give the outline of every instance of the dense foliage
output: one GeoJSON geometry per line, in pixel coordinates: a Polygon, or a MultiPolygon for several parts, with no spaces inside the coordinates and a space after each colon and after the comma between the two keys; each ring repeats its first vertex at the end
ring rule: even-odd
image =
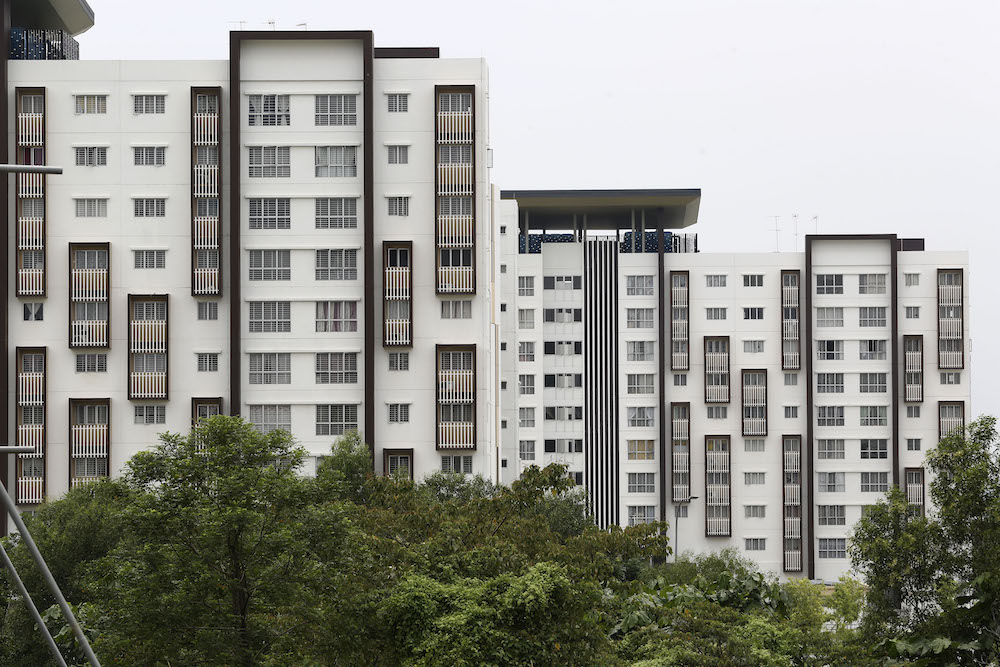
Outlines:
{"type": "MultiPolygon", "coordinates": [[[[910,520],[897,498],[870,513],[870,531],[882,529],[879,566],[866,565],[876,600],[855,580],[824,588],[801,580],[780,585],[731,551],[664,563],[671,552],[663,523],[599,531],[587,517],[586,499],[560,466],[533,468],[508,489],[462,475],[434,474],[417,485],[407,479],[371,475],[368,448],[354,432],[339,439],[312,479],[297,473],[304,455],[283,431],[263,435],[237,418],[217,417],[202,421],[189,436],[163,435],[158,447],[133,458],[121,479],[78,487],[28,518],[30,528],[105,665],[758,665],[875,665],[906,650],[904,635],[945,609],[948,614],[981,614],[993,579],[981,579],[989,559],[976,556],[977,543],[945,563],[933,552],[911,560],[904,576],[880,569],[900,540],[953,539],[948,527],[910,520]],[[965,583],[947,588],[938,574],[946,568],[965,583]],[[903,641],[872,647],[889,636],[903,641]],[[866,623],[856,630],[864,606],[866,623]]],[[[5,579],[0,581],[0,664],[14,667],[53,664],[21,603],[5,579]]],[[[8,549],[68,656],[84,664],[58,611],[44,594],[41,580],[16,537],[7,541],[8,549]]],[[[989,533],[986,516],[975,530],[957,536],[971,541],[989,533]]]]}

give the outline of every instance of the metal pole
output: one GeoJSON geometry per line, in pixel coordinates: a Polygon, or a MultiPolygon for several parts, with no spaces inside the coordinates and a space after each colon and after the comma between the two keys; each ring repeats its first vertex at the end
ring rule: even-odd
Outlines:
{"type": "Polygon", "coordinates": [[[59,174],[63,173],[62,167],[45,165],[31,165],[9,164],[0,164],[0,173],[30,173],[53,174],[59,174]]]}
{"type": "Polygon", "coordinates": [[[2,544],[0,544],[0,557],[2,557],[4,565],[10,574],[30,614],[42,633],[53,656],[61,667],[68,667],[58,648],[49,630],[43,621],[26,588],[2,544]]]}
{"type": "Polygon", "coordinates": [[[13,521],[32,557],[41,572],[50,591],[57,601],[80,646],[92,667],[100,667],[100,664],[79,624],[28,531],[4,485],[0,482],[0,500],[13,521]]]}

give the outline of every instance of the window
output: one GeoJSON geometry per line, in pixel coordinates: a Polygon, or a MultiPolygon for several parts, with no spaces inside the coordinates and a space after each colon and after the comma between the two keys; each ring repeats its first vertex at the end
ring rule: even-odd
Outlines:
{"type": "Polygon", "coordinates": [[[165,163],[165,146],[146,146],[144,147],[133,147],[134,161],[134,166],[163,166],[165,163]]]}
{"type": "Polygon", "coordinates": [[[627,361],[653,361],[654,357],[654,341],[627,341],[627,361]]]}
{"type": "Polygon", "coordinates": [[[744,287],[763,287],[764,276],[761,274],[747,274],[743,276],[743,281],[744,287]]]}
{"type": "Polygon", "coordinates": [[[107,354],[103,353],[91,353],[87,354],[76,354],[76,372],[107,372],[107,354]]]}
{"type": "Polygon", "coordinates": [[[409,418],[410,404],[404,403],[390,403],[388,406],[388,419],[389,423],[409,423],[409,418]]]}
{"type": "Polygon", "coordinates": [[[846,525],[846,508],[842,505],[821,505],[817,507],[818,525],[846,525]]]}
{"type": "Polygon", "coordinates": [[[818,548],[818,558],[846,558],[846,538],[820,538],[818,548]]]}
{"type": "Polygon", "coordinates": [[[784,406],[784,417],[787,419],[793,419],[798,417],[798,406],[784,406]]]}
{"type": "Polygon", "coordinates": [[[817,426],[844,426],[844,406],[817,406],[817,426]]]}
{"type": "Polygon", "coordinates": [[[351,94],[329,94],[315,96],[315,112],[314,121],[316,126],[334,126],[357,125],[357,95],[351,94]]]}
{"type": "Polygon", "coordinates": [[[745,514],[745,518],[766,518],[766,505],[744,505],[745,514]]]}
{"type": "Polygon", "coordinates": [[[861,492],[888,492],[888,472],[861,472],[861,492]]]}
{"type": "Polygon", "coordinates": [[[165,266],[165,250],[136,250],[134,253],[134,268],[139,269],[163,269],[165,266]]]}
{"type": "Polygon", "coordinates": [[[817,393],[844,393],[844,377],[843,373],[817,373],[817,393]]]}
{"type": "Polygon", "coordinates": [[[534,309],[518,309],[518,329],[534,329],[534,309]]]}
{"type": "Polygon", "coordinates": [[[23,321],[42,321],[44,312],[44,304],[40,302],[30,302],[23,305],[23,321]]]}
{"type": "Polygon", "coordinates": [[[727,276],[723,274],[711,274],[706,276],[706,287],[712,288],[713,287],[726,287],[727,281],[727,276]]]}
{"type": "Polygon", "coordinates": [[[24,269],[44,269],[44,251],[40,250],[25,250],[21,252],[21,264],[24,269]]]}
{"type": "Polygon", "coordinates": [[[907,418],[919,418],[921,413],[920,412],[920,405],[908,405],[906,414],[907,418]]]}
{"type": "Polygon", "coordinates": [[[919,285],[920,273],[905,273],[904,276],[905,286],[910,287],[919,285]]]}
{"type": "Polygon", "coordinates": [[[843,327],[843,308],[837,307],[816,308],[816,321],[817,327],[843,327]]]}
{"type": "Polygon", "coordinates": [[[628,506],[628,525],[633,526],[655,522],[655,506],[628,506]]]}
{"type": "Polygon", "coordinates": [[[861,307],[859,310],[859,326],[864,327],[882,327],[886,326],[886,307],[861,307]]]}
{"type": "Polygon", "coordinates": [[[133,106],[134,114],[161,114],[165,113],[165,95],[149,94],[137,94],[133,96],[133,106]]]}
{"type": "Polygon", "coordinates": [[[348,431],[357,429],[358,415],[358,405],[330,404],[330,405],[316,405],[316,435],[340,435],[348,431]]]}
{"type": "Polygon", "coordinates": [[[249,230],[273,230],[290,228],[290,198],[251,198],[249,202],[249,230]]]}
{"type": "Polygon", "coordinates": [[[195,198],[195,217],[219,217],[219,198],[195,198]]]}
{"type": "Polygon", "coordinates": [[[166,355],[162,353],[136,353],[132,355],[132,364],[134,372],[143,373],[166,373],[166,355]]]}
{"type": "Polygon", "coordinates": [[[859,381],[859,389],[861,393],[886,393],[887,389],[887,373],[861,373],[859,381]]]}
{"type": "Polygon", "coordinates": [[[744,353],[762,353],[764,350],[764,340],[744,340],[743,345],[744,353]]]}
{"type": "Polygon", "coordinates": [[[165,424],[165,414],[166,406],[162,405],[134,405],[134,424],[165,424]]]}
{"type": "Polygon", "coordinates": [[[291,405],[250,405],[250,421],[259,432],[265,434],[269,433],[275,430],[280,430],[291,431],[291,405]]]}
{"type": "Polygon", "coordinates": [[[673,386],[687,386],[687,374],[675,374],[673,377],[673,386]]]}
{"type": "Polygon", "coordinates": [[[165,198],[137,198],[133,200],[133,207],[134,217],[165,217],[165,198]]]}
{"type": "Polygon", "coordinates": [[[627,328],[653,328],[653,308],[626,308],[627,320],[627,328]]]}
{"type": "Polygon", "coordinates": [[[107,199],[91,198],[85,198],[81,199],[75,199],[75,214],[77,218],[87,218],[92,217],[103,218],[107,217],[107,199]]]}
{"type": "Polygon", "coordinates": [[[818,459],[845,459],[845,441],[841,439],[819,439],[817,442],[817,455],[818,459]]]}
{"type": "Polygon", "coordinates": [[[744,481],[745,485],[765,485],[765,472],[744,472],[744,481]]]}
{"type": "Polygon", "coordinates": [[[534,276],[518,276],[518,296],[534,296],[534,276]]]}
{"type": "Polygon", "coordinates": [[[315,228],[320,229],[352,229],[357,228],[357,198],[316,198],[315,203],[315,228]]]}
{"type": "Polygon", "coordinates": [[[919,319],[919,314],[920,308],[917,306],[907,306],[905,309],[905,315],[906,319],[919,319]]]}
{"type": "Polygon", "coordinates": [[[859,343],[859,355],[861,360],[886,360],[886,340],[861,340],[859,343]]]}
{"type": "Polygon", "coordinates": [[[709,406],[707,409],[707,419],[725,419],[727,416],[727,406],[709,406]]]}
{"type": "Polygon", "coordinates": [[[535,461],[535,441],[531,440],[519,440],[519,459],[525,461],[535,461]]]}
{"type": "Polygon", "coordinates": [[[655,445],[653,440],[627,440],[627,456],[628,460],[654,460],[655,445]]]}
{"type": "Polygon", "coordinates": [[[535,360],[535,343],[533,342],[523,341],[518,343],[518,360],[521,362],[530,362],[535,360]]]}
{"type": "Polygon", "coordinates": [[[766,539],[764,538],[744,538],[745,546],[745,551],[765,551],[766,539]]]}
{"type": "Polygon", "coordinates": [[[389,371],[409,371],[409,352],[389,352],[388,359],[389,371]]]}
{"type": "Polygon", "coordinates": [[[654,424],[654,407],[627,407],[628,427],[652,427],[654,424]]]}
{"type": "Polygon", "coordinates": [[[446,300],[441,300],[441,319],[471,319],[472,315],[472,301],[468,299],[456,300],[446,300]]]}
{"type": "Polygon", "coordinates": [[[886,294],[886,274],[861,274],[859,277],[859,294],[886,294]]]}
{"type": "Polygon", "coordinates": [[[627,374],[627,394],[654,394],[654,378],[653,374],[627,374]]]}
{"type": "Polygon", "coordinates": [[[921,451],[921,439],[917,438],[907,438],[907,451],[921,451]]]}
{"type": "Polygon", "coordinates": [[[887,425],[887,406],[860,406],[860,426],[882,426],[887,425]]]}
{"type": "Polygon", "coordinates": [[[290,280],[290,250],[251,250],[249,257],[249,281],[285,281],[290,280]]]}
{"type": "Polygon", "coordinates": [[[626,277],[626,290],[627,295],[645,295],[652,296],[654,293],[654,277],[651,275],[631,275],[626,277]]]}
{"type": "Polygon", "coordinates": [[[290,302],[286,301],[249,302],[249,332],[276,333],[285,333],[290,332],[290,302]]]}
{"type": "Polygon", "coordinates": [[[357,315],[358,301],[318,301],[316,305],[316,332],[355,332],[358,328],[357,315]]]}
{"type": "Polygon", "coordinates": [[[797,386],[798,375],[794,373],[784,373],[784,386],[797,386]]]}
{"type": "Polygon", "coordinates": [[[564,308],[543,309],[543,318],[545,322],[565,323],[578,322],[582,322],[582,309],[564,308]]]}
{"type": "Polygon", "coordinates": [[[764,309],[761,307],[744,307],[743,310],[743,316],[745,320],[764,320],[764,309]]]}
{"type": "Polygon", "coordinates": [[[944,372],[940,374],[940,383],[943,385],[957,385],[961,383],[961,372],[944,372]]]}
{"type": "Polygon", "coordinates": [[[438,149],[438,158],[439,164],[472,164],[472,145],[446,144],[439,144],[438,149]]]}
{"type": "Polygon", "coordinates": [[[843,360],[843,340],[819,340],[816,342],[817,356],[818,360],[843,360]]]}
{"type": "Polygon", "coordinates": [[[753,438],[755,439],[745,439],[745,452],[765,452],[765,440],[763,439],[753,438]]]}
{"type": "Polygon", "coordinates": [[[408,111],[408,100],[409,94],[405,93],[391,93],[387,95],[388,109],[388,113],[403,113],[408,111]]]}
{"type": "Polygon", "coordinates": [[[248,107],[249,111],[248,122],[249,126],[290,126],[290,95],[261,94],[248,96],[248,107]]]}
{"type": "Polygon", "coordinates": [[[408,164],[408,145],[391,145],[387,146],[388,158],[388,164],[408,164]]]}
{"type": "Polygon", "coordinates": [[[843,274],[818,274],[816,277],[816,294],[843,294],[843,274]]]}
{"type": "Polygon", "coordinates": [[[390,476],[395,476],[403,478],[411,478],[411,456],[407,454],[389,454],[387,457],[387,462],[388,468],[386,473],[390,476]]]}
{"type": "Polygon", "coordinates": [[[393,196],[391,197],[387,197],[387,205],[388,209],[387,214],[390,216],[408,216],[409,202],[409,196],[393,196]]]}
{"type": "Polygon", "coordinates": [[[315,251],[315,260],[316,264],[315,275],[315,280],[354,280],[358,279],[357,266],[357,249],[325,249],[315,251]]]}
{"type": "Polygon", "coordinates": [[[462,455],[460,456],[441,456],[441,468],[442,472],[458,474],[472,474],[472,455],[462,455]]]}
{"type": "Polygon", "coordinates": [[[107,114],[107,95],[95,95],[75,95],[75,114],[107,114]]]}
{"type": "Polygon", "coordinates": [[[73,457],[74,471],[74,477],[78,478],[103,477],[107,477],[107,459],[102,457],[73,457]]]}
{"type": "Polygon", "coordinates": [[[196,98],[196,113],[211,113],[213,114],[218,112],[218,97],[214,95],[199,94],[196,98]]]}
{"type": "Polygon", "coordinates": [[[315,151],[315,177],[357,177],[357,146],[316,146],[315,151]]]}
{"type": "Polygon", "coordinates": [[[518,376],[519,394],[524,395],[531,395],[535,393],[535,375],[531,375],[523,374],[518,376]]]}
{"type": "Polygon", "coordinates": [[[629,493],[655,493],[655,473],[628,473],[627,478],[627,489],[629,493]]]}
{"type": "Polygon", "coordinates": [[[249,385],[264,385],[291,384],[291,353],[250,353],[249,358],[249,385]]]}
{"type": "Polygon", "coordinates": [[[727,319],[726,314],[726,308],[721,308],[718,307],[714,308],[706,308],[706,320],[723,320],[727,319]]]}
{"type": "Polygon", "coordinates": [[[845,473],[841,472],[820,472],[818,475],[818,490],[821,492],[845,492],[845,473]]]}
{"type": "Polygon", "coordinates": [[[96,147],[77,147],[74,149],[75,153],[75,166],[107,166],[107,147],[98,146],[96,147]]]}
{"type": "Polygon", "coordinates": [[[252,178],[272,178],[279,177],[286,178],[290,177],[290,147],[286,146],[249,146],[248,175],[252,178]]]}
{"type": "Polygon", "coordinates": [[[688,504],[679,504],[675,506],[675,517],[680,518],[688,518],[688,504]]]}
{"type": "Polygon", "coordinates": [[[524,428],[531,428],[535,426],[535,408],[531,407],[523,407],[519,409],[519,427],[524,428]]]}
{"type": "Polygon", "coordinates": [[[217,372],[218,370],[219,353],[197,353],[197,370],[200,372],[217,372]]]}
{"type": "Polygon", "coordinates": [[[888,455],[887,444],[887,439],[862,439],[860,442],[860,459],[887,459],[888,455]]]}

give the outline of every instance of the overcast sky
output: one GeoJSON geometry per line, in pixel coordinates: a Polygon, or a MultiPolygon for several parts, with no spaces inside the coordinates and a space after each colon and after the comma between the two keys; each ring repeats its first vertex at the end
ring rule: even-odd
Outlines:
{"type": "Polygon", "coordinates": [[[969,249],[972,269],[973,413],[1000,413],[1000,346],[986,343],[999,323],[1000,235],[997,226],[1000,162],[1000,5],[995,1],[859,0],[678,0],[610,2],[505,0],[495,3],[407,1],[203,0],[91,0],[97,25],[79,38],[84,59],[227,59],[228,31],[244,21],[243,29],[268,29],[272,19],[279,29],[373,29],[376,46],[439,46],[443,57],[486,57],[490,68],[495,182],[503,188],[702,188],[698,241],[704,251],[775,251],[774,216],[778,216],[780,250],[794,250],[793,215],[799,215],[799,249],[818,215],[820,233],[887,233],[926,238],[928,249],[969,249]]]}

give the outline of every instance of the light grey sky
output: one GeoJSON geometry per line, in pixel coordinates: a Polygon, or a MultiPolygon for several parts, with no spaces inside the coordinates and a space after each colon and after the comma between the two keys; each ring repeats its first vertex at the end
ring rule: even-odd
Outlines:
{"type": "Polygon", "coordinates": [[[792,215],[799,214],[799,247],[818,215],[821,233],[887,233],[926,238],[928,249],[969,249],[972,263],[973,414],[1000,412],[1000,345],[988,345],[989,332],[998,326],[1000,273],[997,189],[1000,180],[1000,4],[993,0],[674,0],[617,2],[513,0],[495,3],[369,0],[365,2],[230,0],[89,0],[96,13],[96,27],[79,38],[84,59],[227,59],[228,31],[244,20],[246,29],[288,28],[374,30],[376,46],[440,46],[443,57],[486,57],[490,68],[495,182],[503,188],[701,187],[700,221],[694,228],[704,251],[774,251],[774,216],[779,216],[781,251],[794,249],[792,215]]]}

